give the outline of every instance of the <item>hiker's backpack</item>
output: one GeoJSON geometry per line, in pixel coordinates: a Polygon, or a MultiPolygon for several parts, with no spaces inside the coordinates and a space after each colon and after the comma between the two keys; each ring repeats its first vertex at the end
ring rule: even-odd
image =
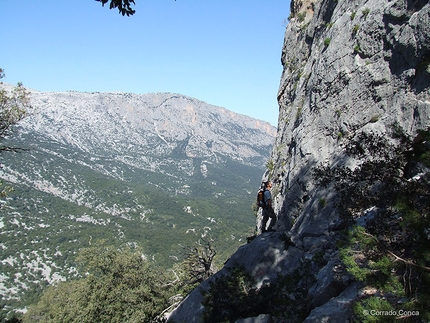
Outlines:
{"type": "Polygon", "coordinates": [[[257,194],[257,207],[263,207],[265,206],[264,195],[265,188],[260,188],[257,194]]]}

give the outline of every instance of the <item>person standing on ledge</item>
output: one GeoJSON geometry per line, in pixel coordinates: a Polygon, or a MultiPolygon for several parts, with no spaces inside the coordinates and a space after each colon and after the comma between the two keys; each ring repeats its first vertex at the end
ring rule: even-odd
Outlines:
{"type": "Polygon", "coordinates": [[[262,233],[270,231],[276,231],[272,229],[274,228],[273,227],[276,222],[276,215],[273,209],[272,204],[272,199],[271,192],[272,184],[270,181],[266,181],[265,183],[264,181],[264,187],[265,186],[263,195],[264,197],[264,204],[262,212],[262,217],[263,215],[261,226],[261,231],[262,233]],[[266,230],[266,227],[267,223],[270,217],[270,222],[268,227],[266,230]]]}

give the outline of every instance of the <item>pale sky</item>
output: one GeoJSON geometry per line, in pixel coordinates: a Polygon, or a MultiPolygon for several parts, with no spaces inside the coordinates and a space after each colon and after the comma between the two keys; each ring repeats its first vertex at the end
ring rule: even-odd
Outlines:
{"type": "Polygon", "coordinates": [[[276,100],[282,69],[280,60],[286,23],[290,10],[290,0],[135,0],[136,14],[129,17],[120,15],[116,9],[109,10],[108,5],[103,8],[100,3],[92,0],[0,0],[0,66],[7,73],[4,82],[14,84],[21,82],[27,87],[41,91],[128,92],[132,93],[171,92],[190,96],[209,103],[277,125],[278,105],[276,100]]]}

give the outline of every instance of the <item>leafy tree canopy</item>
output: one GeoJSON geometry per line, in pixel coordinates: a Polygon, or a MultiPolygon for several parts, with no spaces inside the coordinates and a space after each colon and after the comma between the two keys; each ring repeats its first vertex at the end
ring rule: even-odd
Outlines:
{"type": "MultiPolygon", "coordinates": [[[[18,85],[10,92],[4,89],[0,89],[0,151],[11,150],[17,150],[17,149],[2,145],[1,142],[5,137],[11,133],[13,126],[28,115],[32,109],[30,102],[29,93],[24,87],[22,83],[18,83],[18,85]]],[[[0,67],[0,79],[4,78],[4,71],[0,67]]]]}
{"type": "MultiPolygon", "coordinates": [[[[135,1],[133,0],[111,0],[109,5],[110,9],[118,8],[120,14],[129,16],[134,14],[135,10],[132,9],[131,4],[135,5],[135,1]]],[[[95,0],[102,3],[102,6],[109,2],[109,0],[95,0]]]]}
{"type": "MultiPolygon", "coordinates": [[[[13,126],[28,115],[32,109],[30,104],[29,93],[23,86],[22,83],[18,83],[18,85],[10,92],[0,87],[0,152],[5,151],[18,151],[23,149],[11,147],[3,144],[2,141],[12,132],[13,126]]],[[[4,187],[2,182],[0,180],[0,197],[4,197],[12,189],[9,187],[4,187]]],[[[4,71],[1,67],[0,70],[0,80],[5,76],[4,71]]]]}
{"type": "Polygon", "coordinates": [[[129,16],[134,14],[135,10],[131,7],[132,4],[135,5],[135,1],[133,0],[95,0],[102,3],[102,6],[109,2],[109,5],[110,9],[118,8],[118,10],[120,14],[129,16]]]}
{"type": "Polygon", "coordinates": [[[156,321],[159,314],[170,305],[168,300],[176,293],[175,282],[172,273],[158,269],[144,257],[140,250],[128,248],[120,249],[110,246],[106,246],[103,242],[99,242],[95,246],[81,250],[78,257],[78,261],[82,267],[82,272],[86,274],[82,279],[61,283],[50,287],[45,291],[37,305],[31,306],[23,318],[23,323],[30,322],[71,322],[81,323],[114,322],[122,323],[127,322],[143,323],[156,321]]]}

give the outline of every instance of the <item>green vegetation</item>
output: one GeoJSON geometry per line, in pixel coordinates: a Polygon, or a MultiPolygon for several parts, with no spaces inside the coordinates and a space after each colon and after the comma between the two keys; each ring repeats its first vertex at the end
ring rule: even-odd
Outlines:
{"type": "MultiPolygon", "coordinates": [[[[340,255],[347,269],[356,279],[365,283],[368,289],[373,289],[380,295],[362,299],[353,306],[357,322],[382,322],[377,317],[367,314],[372,311],[393,311],[398,312],[407,310],[416,313],[420,313],[419,317],[427,322],[430,318],[430,312],[426,306],[430,299],[428,288],[430,284],[430,268],[420,264],[429,264],[428,248],[425,241],[421,241],[415,245],[420,250],[406,260],[394,253],[402,254],[393,244],[388,244],[383,240],[367,232],[364,227],[356,226],[348,231],[345,239],[340,244],[340,255]],[[422,253],[422,248],[427,248],[426,252],[422,253]]],[[[385,317],[386,322],[391,322],[394,318],[385,317]]]]}
{"type": "Polygon", "coordinates": [[[266,313],[276,317],[288,317],[291,321],[300,322],[308,315],[309,311],[307,307],[306,298],[307,290],[314,281],[305,277],[310,277],[311,267],[309,262],[304,262],[302,266],[292,274],[287,276],[279,276],[275,284],[265,284],[257,289],[255,279],[242,267],[238,265],[230,269],[230,273],[218,277],[214,280],[210,282],[210,286],[208,290],[203,292],[204,299],[203,304],[205,308],[203,315],[203,323],[210,323],[234,322],[239,319],[248,317],[257,316],[262,313],[266,313]]]}
{"type": "Polygon", "coordinates": [[[320,198],[319,201],[319,205],[322,209],[323,208],[327,205],[327,200],[324,198],[320,198]]]}
{"type": "Polygon", "coordinates": [[[299,13],[297,16],[299,22],[303,22],[305,20],[306,16],[306,12],[301,12],[303,13],[299,13]]]}
{"type": "Polygon", "coordinates": [[[356,34],[358,31],[360,27],[359,24],[355,24],[353,27],[352,32],[354,34],[356,34]]]}
{"type": "Polygon", "coordinates": [[[325,38],[324,40],[324,44],[326,47],[329,46],[331,39],[329,38],[325,38]]]}
{"type": "Polygon", "coordinates": [[[164,312],[183,298],[196,284],[209,277],[201,277],[196,281],[196,272],[201,272],[198,264],[202,264],[202,259],[212,258],[216,254],[209,242],[187,251],[188,256],[185,261],[177,265],[171,270],[164,270],[156,266],[146,257],[140,248],[128,247],[118,248],[106,245],[105,241],[98,241],[92,246],[81,250],[77,258],[79,275],[76,279],[51,285],[44,291],[39,301],[35,304],[31,305],[22,320],[23,323],[64,322],[88,323],[107,322],[129,323],[162,322],[164,312]]]}
{"type": "Polygon", "coordinates": [[[368,8],[366,8],[362,10],[362,14],[365,19],[370,12],[370,9],[368,8]]]}
{"type": "Polygon", "coordinates": [[[345,234],[338,244],[341,259],[349,272],[356,280],[363,282],[367,289],[374,291],[355,303],[354,310],[357,322],[392,322],[398,317],[390,315],[367,315],[372,311],[410,311],[405,320],[430,321],[430,312],[426,304],[430,303],[430,242],[428,235],[430,224],[430,198],[430,174],[421,175],[412,179],[413,168],[428,164],[430,129],[418,131],[416,138],[409,139],[398,125],[393,124],[391,136],[401,143],[399,147],[391,145],[385,137],[372,134],[360,134],[346,145],[345,151],[348,155],[361,157],[367,160],[358,168],[353,171],[343,167],[327,168],[317,168],[314,173],[322,185],[331,186],[340,194],[341,198],[338,204],[344,221],[345,234]],[[372,210],[362,217],[363,222],[357,222],[357,215],[362,214],[363,210],[372,210]],[[400,168],[404,170],[404,175],[395,176],[400,168]]]}
{"type": "Polygon", "coordinates": [[[276,148],[276,150],[278,154],[278,155],[282,153],[286,148],[286,144],[284,142],[283,144],[279,144],[276,148]]]}
{"type": "Polygon", "coordinates": [[[419,73],[423,72],[426,73],[430,73],[430,57],[428,56],[423,56],[419,64],[417,69],[419,73]]]}
{"type": "MultiPolygon", "coordinates": [[[[9,247],[2,251],[4,259],[14,259],[22,253],[27,257],[12,265],[5,262],[0,264],[0,271],[7,276],[6,286],[14,286],[16,274],[22,275],[20,280],[27,281],[29,288],[19,302],[15,300],[2,301],[2,307],[7,310],[34,303],[47,284],[41,270],[30,271],[24,264],[42,260],[52,269],[51,276],[58,275],[72,279],[77,276],[75,272],[69,272],[69,268],[76,266],[75,252],[97,240],[106,239],[117,248],[129,244],[140,246],[151,262],[165,269],[175,266],[188,257],[182,246],[192,246],[205,234],[215,239],[214,246],[219,250],[213,264],[221,265],[238,247],[244,243],[249,229],[254,227],[255,219],[249,209],[251,199],[229,203],[225,200],[214,198],[213,202],[187,198],[166,198],[161,194],[140,191],[129,183],[125,191],[143,192],[141,196],[126,194],[115,194],[111,196],[112,205],[120,201],[124,205],[140,205],[144,207],[129,211],[125,216],[114,216],[101,212],[96,212],[85,206],[80,206],[46,194],[30,190],[17,184],[14,191],[8,194],[11,199],[3,211],[14,205],[14,212],[22,214],[19,222],[32,230],[20,230],[13,222],[5,221],[4,232],[10,232],[14,235],[4,234],[1,242],[9,247]],[[191,214],[184,212],[186,206],[190,206],[191,214]],[[145,214],[144,218],[139,214],[147,210],[153,210],[145,214]],[[33,213],[37,216],[25,215],[33,213]]],[[[109,188],[109,181],[104,185],[109,188]]]]}
{"type": "Polygon", "coordinates": [[[50,286],[43,294],[37,305],[31,306],[23,318],[23,323],[52,322],[77,322],[81,323],[110,322],[152,322],[163,310],[169,306],[169,299],[178,292],[178,284],[172,272],[168,272],[158,269],[150,262],[144,258],[141,250],[119,249],[98,243],[95,247],[82,249],[77,260],[82,267],[80,272],[84,274],[83,278],[50,286]]]}
{"type": "Polygon", "coordinates": [[[266,166],[266,168],[270,171],[268,172],[272,172],[274,169],[274,162],[272,158],[271,158],[267,161],[266,166]]]}
{"type": "Polygon", "coordinates": [[[396,277],[391,274],[395,267],[393,262],[385,255],[377,238],[366,232],[364,228],[360,226],[354,226],[348,231],[344,241],[344,245],[340,244],[340,255],[349,272],[359,281],[372,282],[374,286],[385,292],[396,294],[403,297],[402,287],[396,277]]]}
{"type": "Polygon", "coordinates": [[[395,322],[395,316],[391,315],[375,315],[370,313],[388,313],[393,312],[394,308],[392,306],[387,300],[376,297],[371,297],[361,302],[354,305],[354,313],[356,313],[357,321],[359,322],[366,323],[381,322],[379,323],[388,322],[395,322]]]}
{"type": "Polygon", "coordinates": [[[101,2],[103,7],[106,3],[110,3],[109,4],[110,9],[118,8],[119,13],[123,15],[132,16],[135,12],[134,8],[132,10],[131,4],[135,5],[135,1],[133,0],[95,0],[101,2]]]}
{"type": "Polygon", "coordinates": [[[430,167],[430,150],[429,146],[430,138],[430,132],[428,128],[427,131],[423,130],[418,130],[418,134],[412,143],[412,150],[413,154],[411,157],[412,161],[416,162],[420,162],[424,164],[426,167],[430,167]]]}
{"type": "Polygon", "coordinates": [[[361,51],[360,44],[359,46],[358,44],[354,46],[354,53],[361,53],[361,51]]]}
{"type": "MultiPolygon", "coordinates": [[[[17,123],[29,115],[33,109],[30,102],[29,92],[23,87],[22,83],[19,83],[10,93],[4,89],[0,89],[0,153],[4,153],[6,151],[12,151],[17,152],[23,150],[18,147],[12,147],[9,145],[4,145],[4,139],[12,133],[14,128],[17,123]]],[[[0,180],[0,197],[4,197],[13,190],[12,186],[5,185],[0,180]]],[[[0,80],[5,77],[4,70],[0,68],[0,80]]]]}
{"type": "MultiPolygon", "coordinates": [[[[254,203],[255,195],[249,192],[259,187],[263,168],[249,167],[239,163],[226,160],[221,163],[207,163],[207,178],[198,172],[189,177],[168,175],[147,171],[122,163],[100,158],[95,160],[81,154],[78,149],[66,148],[44,137],[40,142],[21,133],[15,141],[7,141],[13,146],[34,146],[40,148],[19,154],[3,153],[3,164],[14,166],[19,174],[26,174],[27,178],[16,178],[21,184],[7,182],[3,184],[15,187],[8,195],[0,216],[3,227],[2,243],[5,247],[2,251],[2,259],[10,259],[0,263],[0,272],[4,273],[3,284],[8,290],[17,286],[26,286],[26,290],[20,289],[20,299],[5,297],[1,302],[0,320],[13,317],[14,310],[36,303],[44,289],[57,277],[70,281],[79,277],[75,270],[77,252],[98,240],[105,239],[115,248],[123,248],[128,245],[140,247],[152,264],[166,270],[179,266],[189,256],[183,246],[193,246],[203,238],[210,241],[217,252],[213,262],[214,268],[219,267],[245,242],[250,230],[254,230],[255,222],[250,205],[254,203]],[[39,190],[28,179],[50,184],[39,190]],[[121,177],[116,176],[115,169],[121,170],[121,177]],[[81,159],[76,163],[78,154],[81,159]],[[23,161],[18,163],[16,157],[23,161]]],[[[202,160],[196,158],[194,167],[199,170],[202,160]]]]}
{"type": "Polygon", "coordinates": [[[233,322],[238,319],[251,316],[258,313],[258,303],[260,302],[259,295],[255,287],[255,282],[249,274],[243,268],[237,267],[232,270],[231,275],[226,275],[221,277],[210,283],[210,292],[204,292],[204,299],[203,303],[205,310],[203,317],[203,322],[233,322]]]}
{"type": "Polygon", "coordinates": [[[300,105],[297,109],[296,117],[296,121],[299,120],[302,115],[302,111],[303,107],[301,106],[300,105]]]}
{"type": "MultiPolygon", "coordinates": [[[[8,145],[4,146],[3,140],[12,133],[14,126],[20,121],[30,114],[33,110],[30,101],[29,92],[23,87],[22,83],[19,83],[10,93],[4,89],[0,89],[0,139],[2,142],[0,145],[0,152],[5,151],[18,151],[21,149],[12,147],[8,145]]],[[[0,68],[0,80],[5,76],[3,69],[0,68]]]]}

